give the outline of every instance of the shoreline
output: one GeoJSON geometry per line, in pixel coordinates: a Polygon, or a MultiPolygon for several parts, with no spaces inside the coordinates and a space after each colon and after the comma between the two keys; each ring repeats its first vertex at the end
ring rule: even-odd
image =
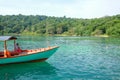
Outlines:
{"type": "MultiPolygon", "coordinates": [[[[49,35],[51,34],[15,34],[14,33],[10,34],[0,35],[1,36],[6,36],[4,35],[9,36],[41,36],[45,37],[50,36],[63,37],[71,37],[69,36],[74,37],[86,37],[88,36],[83,36],[71,35],[59,34],[49,35]]],[[[111,36],[104,34],[106,35],[93,35],[88,37],[113,37],[115,36],[111,36]]]]}

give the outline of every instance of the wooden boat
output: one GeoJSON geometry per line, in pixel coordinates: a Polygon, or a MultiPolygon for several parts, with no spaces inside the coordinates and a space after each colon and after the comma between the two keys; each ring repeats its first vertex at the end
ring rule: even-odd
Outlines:
{"type": "Polygon", "coordinates": [[[12,40],[14,40],[14,47],[15,49],[16,39],[18,38],[11,36],[0,36],[0,41],[4,41],[4,51],[0,51],[0,64],[16,63],[24,62],[39,61],[44,61],[50,57],[51,55],[55,53],[58,48],[58,46],[49,47],[45,48],[41,48],[28,50],[21,50],[21,52],[19,52],[19,53],[14,50],[13,51],[9,51],[7,48],[7,41],[12,40]]]}

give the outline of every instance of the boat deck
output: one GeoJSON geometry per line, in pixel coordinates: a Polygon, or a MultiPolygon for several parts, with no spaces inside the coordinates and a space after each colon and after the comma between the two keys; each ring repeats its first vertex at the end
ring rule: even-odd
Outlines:
{"type": "MultiPolygon", "coordinates": [[[[25,55],[32,54],[40,52],[44,52],[45,51],[50,50],[57,47],[58,46],[54,46],[54,47],[40,48],[36,49],[24,50],[21,51],[23,52],[18,53],[14,51],[9,51],[11,55],[11,57],[21,56],[25,55]]],[[[6,58],[4,56],[4,52],[0,52],[0,58],[6,58]]]]}

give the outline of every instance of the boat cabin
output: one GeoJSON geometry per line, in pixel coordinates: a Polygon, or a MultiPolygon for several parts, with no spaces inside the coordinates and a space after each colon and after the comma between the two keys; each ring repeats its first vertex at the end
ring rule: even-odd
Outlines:
{"type": "Polygon", "coordinates": [[[16,40],[17,38],[13,36],[0,36],[0,41],[3,41],[4,43],[4,51],[0,51],[0,57],[11,57],[14,53],[15,55],[15,48],[16,40]],[[11,55],[11,53],[7,48],[7,41],[9,41],[10,40],[14,40],[14,51],[13,51],[11,55]]]}

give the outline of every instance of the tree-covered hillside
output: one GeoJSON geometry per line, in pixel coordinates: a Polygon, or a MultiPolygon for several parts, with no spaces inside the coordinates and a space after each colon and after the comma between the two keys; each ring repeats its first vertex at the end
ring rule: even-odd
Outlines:
{"type": "Polygon", "coordinates": [[[116,36],[120,36],[120,15],[112,16],[108,16],[100,18],[88,19],[83,19],[71,18],[61,17],[57,17],[39,16],[40,15],[32,16],[34,15],[27,16],[23,15],[19,14],[21,15],[8,15],[4,16],[0,15],[0,35],[8,34],[12,33],[19,34],[32,34],[37,35],[35,34],[44,35],[61,35],[76,36],[80,36],[103,35],[116,36]]]}

